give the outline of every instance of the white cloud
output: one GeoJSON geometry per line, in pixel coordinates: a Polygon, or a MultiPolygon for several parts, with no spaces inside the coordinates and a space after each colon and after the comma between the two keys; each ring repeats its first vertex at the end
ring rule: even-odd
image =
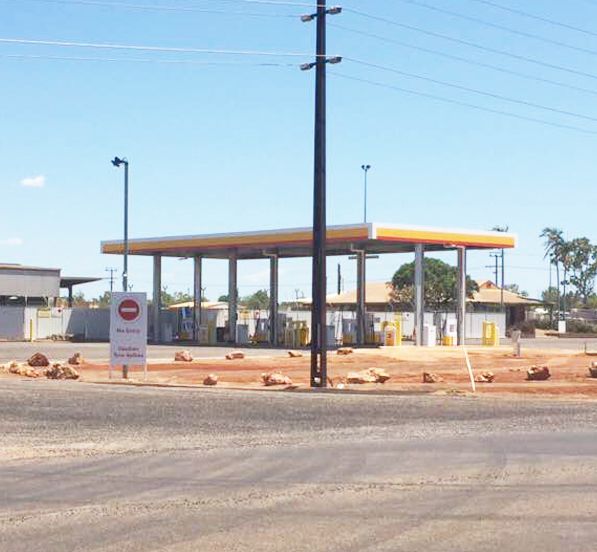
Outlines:
{"type": "Polygon", "coordinates": [[[0,246],[19,246],[23,244],[23,240],[20,238],[13,237],[15,238],[12,238],[0,239],[0,246]]]}
{"type": "Polygon", "coordinates": [[[29,177],[22,179],[20,183],[22,187],[36,188],[40,188],[45,186],[45,176],[40,175],[33,177],[29,177]]]}

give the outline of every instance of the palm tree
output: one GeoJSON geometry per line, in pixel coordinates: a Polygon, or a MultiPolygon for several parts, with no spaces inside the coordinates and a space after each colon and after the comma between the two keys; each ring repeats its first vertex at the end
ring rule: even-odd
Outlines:
{"type": "Polygon", "coordinates": [[[539,236],[544,238],[545,252],[544,258],[549,257],[551,264],[555,265],[556,271],[557,293],[557,299],[558,321],[560,318],[560,287],[561,283],[560,278],[560,262],[562,261],[565,254],[565,242],[562,230],[554,227],[545,227],[539,236]]]}

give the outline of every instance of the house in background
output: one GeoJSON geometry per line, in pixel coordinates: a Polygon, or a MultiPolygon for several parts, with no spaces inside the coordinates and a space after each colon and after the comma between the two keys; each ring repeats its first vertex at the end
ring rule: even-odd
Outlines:
{"type": "Polygon", "coordinates": [[[472,306],[474,312],[486,312],[491,313],[502,311],[502,302],[506,315],[506,327],[508,328],[519,325],[527,320],[529,310],[545,306],[542,301],[526,297],[499,287],[489,280],[477,280],[478,291],[474,292],[472,297],[467,300],[468,304],[472,306]]]}

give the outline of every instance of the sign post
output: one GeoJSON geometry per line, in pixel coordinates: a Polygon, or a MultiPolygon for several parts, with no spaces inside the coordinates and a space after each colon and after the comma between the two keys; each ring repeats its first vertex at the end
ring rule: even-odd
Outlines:
{"type": "Polygon", "coordinates": [[[112,375],[112,367],[117,366],[143,365],[145,379],[147,375],[147,361],[146,357],[147,339],[147,298],[145,293],[113,292],[111,305],[110,328],[110,348],[111,352],[110,365],[110,379],[112,375]]]}

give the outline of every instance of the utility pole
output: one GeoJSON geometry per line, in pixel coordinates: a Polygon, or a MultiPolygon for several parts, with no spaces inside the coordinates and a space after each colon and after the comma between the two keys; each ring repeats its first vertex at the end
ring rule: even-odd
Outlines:
{"type": "Polygon", "coordinates": [[[114,277],[114,273],[116,273],[118,269],[111,267],[109,267],[105,269],[105,271],[110,273],[109,282],[110,280],[110,295],[112,295],[113,291],[114,277]]]}
{"type": "MultiPolygon", "coordinates": [[[[124,259],[122,279],[122,288],[125,293],[129,291],[128,278],[128,256],[129,252],[128,229],[128,191],[129,169],[129,161],[125,158],[116,157],[110,162],[116,167],[124,166],[124,259]]],[[[123,379],[128,379],[128,365],[123,364],[122,369],[122,375],[123,379]]],[[[132,284],[129,288],[132,289],[132,284]]]]}
{"type": "Polygon", "coordinates": [[[494,274],[494,282],[497,288],[498,286],[499,288],[499,280],[498,276],[499,270],[499,264],[500,254],[493,252],[490,255],[490,257],[495,259],[495,264],[493,265],[487,265],[486,268],[493,268],[494,274]]]}
{"type": "Polygon", "coordinates": [[[342,292],[342,278],[341,265],[342,264],[338,263],[337,268],[337,292],[339,296],[342,292]]]}
{"type": "Polygon", "coordinates": [[[327,63],[340,63],[342,58],[338,57],[326,58],[326,16],[341,13],[342,7],[332,7],[327,9],[325,0],[319,0],[316,13],[302,16],[301,20],[306,23],[317,19],[316,42],[316,57],[314,62],[301,65],[301,71],[316,68],[315,98],[314,161],[314,191],[313,236],[312,297],[311,337],[311,368],[310,381],[311,387],[327,387],[327,335],[326,286],[327,282],[326,267],[326,73],[327,63]]]}
{"type": "MultiPolygon", "coordinates": [[[[501,287],[500,300],[501,310],[504,311],[504,299],[505,277],[505,250],[501,248],[501,287]]],[[[508,232],[509,228],[508,226],[494,226],[492,230],[499,232],[508,232]]],[[[497,274],[496,276],[496,283],[497,281],[497,274]]]]}

